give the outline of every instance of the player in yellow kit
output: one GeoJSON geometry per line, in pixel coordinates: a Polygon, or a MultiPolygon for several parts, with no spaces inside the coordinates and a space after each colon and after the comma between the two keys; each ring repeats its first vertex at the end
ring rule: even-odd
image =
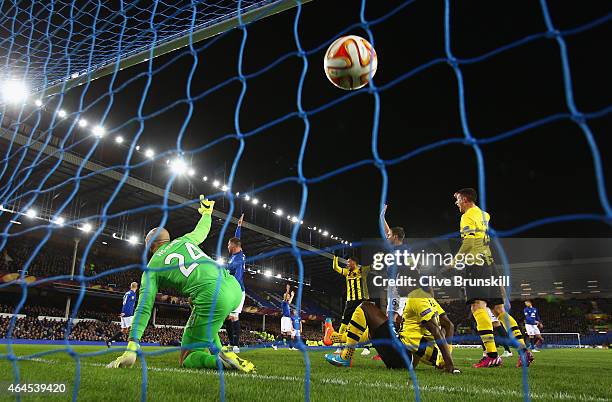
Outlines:
{"type": "MultiPolygon", "coordinates": [[[[412,291],[409,295],[402,314],[399,335],[389,322],[386,313],[371,302],[363,302],[355,310],[349,324],[348,331],[355,334],[357,338],[362,338],[368,328],[370,332],[369,336],[375,343],[375,347],[386,367],[391,368],[407,368],[411,362],[414,367],[420,362],[439,368],[451,373],[460,373],[455,369],[451,354],[451,350],[447,341],[453,336],[453,327],[447,317],[444,318],[445,323],[441,325],[439,313],[444,311],[427,290],[419,288],[412,291]],[[404,349],[399,349],[392,344],[394,338],[399,340],[404,349]]],[[[324,356],[328,362],[337,366],[351,366],[351,360],[343,358],[346,350],[354,349],[353,345],[357,343],[353,338],[348,338],[346,347],[341,356],[328,355],[324,356]]]]}
{"type": "MultiPolygon", "coordinates": [[[[488,231],[490,215],[476,206],[477,196],[477,191],[471,188],[464,188],[454,193],[455,204],[462,214],[460,224],[460,231],[462,242],[461,246],[455,257],[455,268],[460,260],[465,266],[464,275],[469,279],[479,279],[497,276],[494,262],[489,245],[490,241],[488,231]]],[[[503,287],[495,286],[484,287],[480,286],[466,286],[466,292],[467,304],[471,306],[471,311],[476,322],[478,332],[486,349],[486,354],[480,362],[473,366],[477,368],[492,367],[500,366],[502,362],[498,354],[494,338],[492,321],[486,309],[487,305],[491,307],[494,314],[504,327],[508,333],[512,333],[519,343],[519,359],[516,367],[522,366],[522,360],[521,356],[523,353],[528,366],[533,360],[533,355],[526,349],[522,334],[515,319],[505,311],[503,287]]]]}
{"type": "MultiPolygon", "coordinates": [[[[335,332],[331,324],[331,320],[326,320],[325,327],[324,344],[329,346],[335,343],[345,343],[348,336],[355,336],[347,331],[348,325],[355,310],[360,303],[369,298],[367,282],[367,276],[370,270],[370,266],[360,266],[356,257],[350,257],[347,264],[344,268],[339,265],[337,256],[334,256],[332,266],[334,270],[345,277],[346,281],[346,305],[342,316],[341,325],[338,332],[335,332]]],[[[337,353],[341,352],[340,348],[337,353]]]]}

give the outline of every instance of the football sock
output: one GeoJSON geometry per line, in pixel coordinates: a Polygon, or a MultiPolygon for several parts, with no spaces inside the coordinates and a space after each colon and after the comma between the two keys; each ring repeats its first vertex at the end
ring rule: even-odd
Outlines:
{"type": "Polygon", "coordinates": [[[491,319],[486,309],[480,308],[473,312],[473,316],[476,322],[477,330],[481,338],[482,342],[489,357],[494,358],[498,356],[493,333],[493,327],[491,319]]]}
{"type": "Polygon", "coordinates": [[[521,348],[525,348],[525,343],[522,334],[518,325],[515,319],[511,315],[504,311],[497,317],[504,327],[507,333],[511,333],[510,332],[507,327],[508,323],[512,332],[512,333],[517,340],[520,344],[521,348]]]}
{"type": "Polygon", "coordinates": [[[334,344],[337,343],[341,343],[343,344],[347,342],[347,334],[346,332],[342,333],[337,332],[333,332],[331,336],[331,339],[334,344]]]}
{"type": "Polygon", "coordinates": [[[339,333],[343,333],[346,332],[347,328],[347,325],[343,323],[340,326],[340,327],[338,331],[339,333]]]}
{"type": "Polygon", "coordinates": [[[187,368],[196,369],[206,368],[209,369],[216,369],[217,367],[216,356],[204,351],[200,350],[193,350],[185,359],[183,362],[183,367],[187,368]]]}
{"type": "Polygon", "coordinates": [[[497,326],[499,327],[494,327],[494,332],[497,337],[497,343],[498,345],[502,345],[504,349],[508,352],[510,352],[509,343],[507,337],[507,333],[504,329],[503,326],[497,326]]]}
{"type": "Polygon", "coordinates": [[[228,342],[231,346],[232,345],[233,339],[233,322],[231,321],[226,321],[225,325],[227,337],[228,337],[228,342]]]}
{"type": "Polygon", "coordinates": [[[344,348],[342,352],[341,357],[346,360],[352,358],[355,348],[348,345],[354,345],[361,341],[362,336],[367,329],[367,325],[365,315],[363,310],[361,307],[357,307],[354,312],[349,323],[346,334],[346,341],[347,347],[344,348]]]}
{"type": "Polygon", "coordinates": [[[239,346],[240,341],[241,329],[240,322],[241,321],[237,320],[232,323],[232,334],[234,339],[233,340],[232,345],[237,346],[239,346]]]}

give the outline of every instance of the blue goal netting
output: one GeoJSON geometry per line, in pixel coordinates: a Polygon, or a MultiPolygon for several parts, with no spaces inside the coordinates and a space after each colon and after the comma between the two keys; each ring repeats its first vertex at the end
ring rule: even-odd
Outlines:
{"type": "MultiPolygon", "coordinates": [[[[21,382],[19,362],[61,353],[70,355],[76,364],[72,399],[80,395],[82,359],[117,351],[77,352],[71,342],[71,334],[88,288],[107,278],[116,278],[126,272],[148,272],[146,249],[139,263],[116,266],[98,273],[88,265],[95,243],[108,238],[142,244],[142,235],[132,238],[127,228],[133,218],[151,212],[159,214],[152,220],[141,222],[140,233],[151,227],[169,225],[176,213],[198,209],[200,191],[217,201],[222,215],[217,214],[214,255],[220,257],[234,216],[242,210],[245,196],[266,213],[283,216],[288,212],[264,200],[266,192],[292,185],[299,189],[298,206],[288,220],[291,226],[284,246],[247,257],[252,265],[280,254],[290,255],[297,266],[296,310],[300,311],[308,272],[304,256],[358,248],[361,244],[338,236],[319,247],[304,247],[304,224],[311,187],[353,170],[372,166],[380,176],[383,185],[374,195],[383,210],[389,191],[388,170],[438,148],[461,144],[475,156],[480,206],[487,210],[487,172],[483,147],[508,140],[534,129],[562,122],[572,122],[579,130],[589,149],[599,207],[597,212],[544,216],[508,230],[489,230],[507,276],[511,273],[499,239],[552,223],[594,221],[610,224],[612,218],[602,153],[593,131],[593,122],[612,113],[612,104],[585,112],[575,100],[568,40],[611,23],[612,13],[601,13],[569,28],[560,29],[545,0],[539,2],[541,30],[509,40],[467,58],[454,49],[453,12],[463,4],[446,0],[443,4],[443,54],[409,67],[394,65],[393,74],[379,74],[364,88],[346,93],[336,89],[331,98],[306,106],[302,99],[309,86],[309,72],[320,69],[323,51],[339,36],[358,33],[377,48],[377,29],[416,5],[414,0],[398,1],[375,17],[367,13],[372,0],[351,2],[359,17],[337,28],[335,35],[303,41],[301,17],[309,2],[281,0],[142,1],[83,1],[31,2],[14,0],[0,4],[0,80],[3,86],[0,103],[0,224],[0,250],[31,235],[38,236],[23,264],[0,284],[0,289],[19,288],[19,297],[6,330],[7,351],[0,358],[10,363],[15,384],[21,382]],[[478,137],[470,127],[470,110],[466,101],[465,69],[517,51],[539,41],[550,41],[557,47],[556,64],[562,72],[564,109],[515,126],[493,135],[478,137]],[[384,123],[382,95],[403,83],[419,80],[422,73],[443,66],[451,69],[462,134],[422,144],[389,159],[380,155],[380,127],[384,123]],[[370,156],[338,167],[324,167],[322,174],[310,175],[305,172],[305,153],[314,136],[324,135],[322,127],[311,124],[324,112],[347,105],[359,96],[371,100],[370,156]],[[66,280],[76,284],[64,335],[64,347],[28,355],[18,355],[14,349],[15,330],[32,288],[66,280]],[[266,134],[286,130],[288,123],[299,136],[295,149],[275,151],[297,154],[294,170],[279,178],[269,172],[257,172],[259,184],[241,191],[237,171],[246,148],[266,134]],[[73,273],[31,276],[31,268],[50,240],[68,226],[88,233],[80,259],[67,258],[65,268],[73,262],[73,273]],[[265,99],[267,85],[285,85],[287,78],[274,75],[287,63],[299,63],[294,104],[278,113],[245,121],[245,103],[250,90],[265,99]],[[234,116],[232,132],[185,143],[193,125],[195,104],[209,100],[213,103],[231,103],[234,116]],[[183,174],[200,177],[179,185],[177,173],[160,179],[152,172],[173,163],[177,156],[189,162],[230,142],[232,147],[218,151],[227,156],[225,170],[204,175],[185,167],[183,174]],[[248,47],[254,24],[266,24],[265,17],[285,11],[293,20],[290,50],[282,49],[285,38],[248,47]],[[88,197],[108,191],[95,209],[87,205],[88,197]],[[262,52],[255,67],[246,67],[250,56],[262,52]],[[153,138],[162,138],[162,150],[149,146],[153,138]],[[181,95],[166,94],[168,87],[181,87],[181,95]],[[121,155],[107,149],[115,143],[123,147],[121,155]],[[175,68],[176,82],[168,81],[167,70],[175,68]],[[214,77],[203,85],[197,81],[205,73],[214,77]],[[178,121],[173,125],[165,121],[170,114],[178,121]],[[98,160],[111,153],[110,161],[98,160]]],[[[148,398],[147,356],[177,352],[176,347],[165,350],[138,352],[142,376],[141,400],[148,398]]],[[[304,400],[310,400],[310,364],[308,348],[299,342],[305,365],[304,400]]],[[[523,370],[523,400],[531,400],[526,366],[523,370]]],[[[409,371],[417,401],[422,397],[413,367],[409,371]]],[[[225,399],[223,368],[219,365],[220,399],[225,399]]],[[[385,54],[380,54],[379,72],[385,68],[385,54]]],[[[308,231],[323,233],[313,225],[308,231]]]]}

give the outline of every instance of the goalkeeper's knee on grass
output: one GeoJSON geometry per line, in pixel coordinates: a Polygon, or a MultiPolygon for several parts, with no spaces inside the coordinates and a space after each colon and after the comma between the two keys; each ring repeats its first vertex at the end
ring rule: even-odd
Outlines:
{"type": "Polygon", "coordinates": [[[216,369],[217,367],[216,356],[202,350],[193,350],[186,356],[182,362],[182,367],[193,369],[203,369],[201,368],[216,369]]]}

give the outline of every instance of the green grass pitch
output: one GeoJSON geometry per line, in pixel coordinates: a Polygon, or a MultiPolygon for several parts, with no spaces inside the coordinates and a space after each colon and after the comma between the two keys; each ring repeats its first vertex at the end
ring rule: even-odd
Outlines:
{"type": "MultiPolygon", "coordinates": [[[[611,351],[588,349],[544,350],[536,356],[536,361],[528,371],[531,399],[535,401],[612,401],[611,351]]],[[[326,363],[323,358],[324,351],[310,351],[311,377],[311,401],[394,401],[415,399],[412,383],[406,370],[387,370],[382,363],[360,356],[358,350],[351,368],[337,368],[326,363]]],[[[463,371],[460,375],[449,375],[421,365],[415,370],[423,401],[518,401],[523,399],[521,370],[514,367],[517,358],[505,359],[503,367],[491,369],[474,369],[470,367],[481,355],[480,349],[458,349],[453,352],[457,367],[463,371]]],[[[250,375],[228,372],[225,376],[225,393],[227,401],[293,401],[304,400],[305,365],[302,352],[286,350],[258,349],[244,352],[240,355],[253,361],[257,367],[257,374],[250,375]]],[[[219,400],[219,380],[217,371],[179,369],[177,363],[178,351],[147,357],[148,373],[148,400],[166,401],[219,400]]],[[[139,361],[132,369],[106,369],[103,365],[119,355],[119,351],[113,353],[81,358],[81,372],[78,399],[96,401],[119,400],[127,401],[140,400],[142,373],[139,361]]],[[[70,393],[74,384],[76,362],[65,352],[47,354],[36,361],[18,361],[22,383],[66,383],[70,393]]],[[[15,345],[15,355],[22,356],[61,348],[39,345],[15,345]]],[[[0,363],[0,383],[5,389],[13,377],[11,364],[4,358],[0,363]]],[[[71,393],[59,395],[25,395],[22,400],[71,400],[71,393]]],[[[84,353],[103,351],[105,347],[74,347],[75,352],[84,353]]],[[[0,393],[1,400],[16,400],[3,388],[0,393]]],[[[146,352],[158,351],[164,348],[144,348],[146,352]]],[[[6,346],[2,345],[0,351],[6,354],[6,346]]]]}

